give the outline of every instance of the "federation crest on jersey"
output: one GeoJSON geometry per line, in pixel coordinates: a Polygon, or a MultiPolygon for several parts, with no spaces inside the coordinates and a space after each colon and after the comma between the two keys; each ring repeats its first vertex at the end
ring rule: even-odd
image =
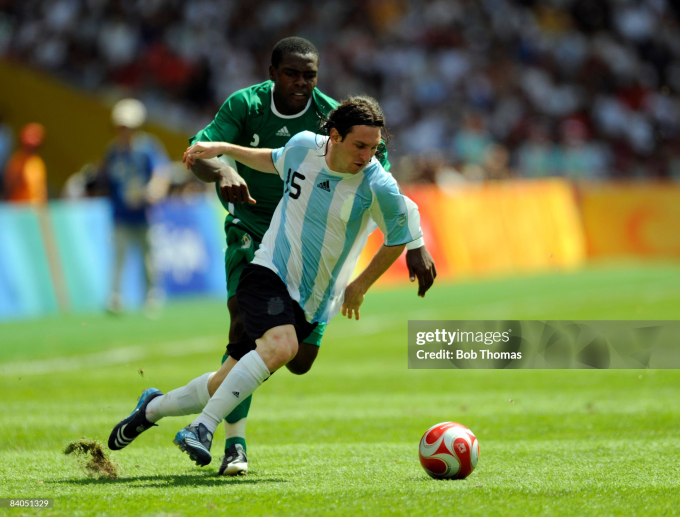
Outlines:
{"type": "Polygon", "coordinates": [[[252,240],[250,236],[248,234],[244,234],[242,238],[242,243],[241,247],[244,249],[250,248],[252,244],[252,240]]]}
{"type": "Polygon", "coordinates": [[[407,220],[407,215],[404,213],[402,213],[398,216],[397,221],[397,222],[399,226],[403,226],[406,224],[407,220]]]}

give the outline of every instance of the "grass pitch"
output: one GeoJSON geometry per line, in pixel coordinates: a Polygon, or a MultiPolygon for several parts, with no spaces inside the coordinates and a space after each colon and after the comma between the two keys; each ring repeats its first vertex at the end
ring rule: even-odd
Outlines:
{"type": "Polygon", "coordinates": [[[680,372],[659,370],[579,371],[445,371],[407,370],[406,331],[407,319],[677,319],[680,312],[680,267],[671,265],[592,268],[578,273],[452,285],[437,284],[423,301],[415,296],[415,288],[371,293],[363,306],[361,322],[336,319],[329,327],[312,372],[298,378],[283,370],[265,383],[255,396],[248,425],[250,474],[238,479],[216,477],[224,431],[218,431],[213,445],[214,463],[200,470],[170,442],[176,432],[192,418],[165,419],[123,451],[109,454],[120,470],[118,479],[92,478],[62,451],[70,441],[91,437],[105,443],[112,426],[132,410],[141,390],[152,385],[166,391],[219,366],[229,319],[224,302],[182,302],[169,305],[159,321],[150,321],[137,314],[116,318],[89,315],[0,325],[0,497],[54,497],[54,509],[5,511],[15,514],[68,515],[381,515],[503,514],[672,515],[680,508],[680,372]],[[417,447],[421,434],[434,423],[453,419],[469,426],[480,440],[481,454],[477,470],[465,481],[436,481],[429,478],[418,464],[417,447]]]}

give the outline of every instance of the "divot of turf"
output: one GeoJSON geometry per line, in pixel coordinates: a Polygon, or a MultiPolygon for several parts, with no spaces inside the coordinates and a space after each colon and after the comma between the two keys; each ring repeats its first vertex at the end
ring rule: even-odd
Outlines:
{"type": "Polygon", "coordinates": [[[109,479],[118,479],[118,466],[109,459],[101,443],[93,439],[81,439],[69,443],[64,450],[64,454],[68,455],[74,454],[81,459],[80,463],[90,477],[103,477],[109,479]],[[89,461],[86,461],[89,456],[89,461]]]}

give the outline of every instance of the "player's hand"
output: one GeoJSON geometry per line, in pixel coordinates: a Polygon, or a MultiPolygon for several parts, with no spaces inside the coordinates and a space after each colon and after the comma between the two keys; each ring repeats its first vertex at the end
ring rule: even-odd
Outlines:
{"type": "Polygon", "coordinates": [[[220,155],[224,152],[221,142],[198,142],[187,148],[185,152],[182,160],[186,165],[188,171],[194,164],[196,159],[208,159],[216,157],[220,155]]]}
{"type": "Polygon", "coordinates": [[[356,282],[352,282],[346,288],[344,296],[344,301],[342,307],[342,315],[347,317],[350,320],[354,314],[356,320],[359,320],[360,316],[359,308],[364,300],[365,290],[359,286],[356,282]]]}
{"type": "Polygon", "coordinates": [[[231,167],[225,167],[223,171],[221,171],[221,178],[219,182],[219,187],[221,198],[230,203],[243,203],[256,204],[256,200],[250,196],[248,187],[244,179],[231,167]]]}
{"type": "Polygon", "coordinates": [[[406,261],[411,283],[417,278],[419,286],[418,293],[418,297],[424,297],[426,293],[433,284],[437,274],[434,261],[424,245],[422,247],[412,250],[407,250],[406,261]]]}

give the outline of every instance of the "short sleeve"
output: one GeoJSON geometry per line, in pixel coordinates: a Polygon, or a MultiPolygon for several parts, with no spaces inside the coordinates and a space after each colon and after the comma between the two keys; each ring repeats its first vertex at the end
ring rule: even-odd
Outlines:
{"type": "Polygon", "coordinates": [[[272,150],[272,161],[280,177],[285,181],[285,171],[287,167],[292,167],[296,169],[306,156],[308,151],[321,148],[317,139],[318,135],[308,131],[303,131],[293,136],[283,148],[276,149],[272,150]],[[285,165],[288,158],[291,163],[285,165]]]}
{"type": "Polygon", "coordinates": [[[286,147],[282,147],[284,148],[273,149],[271,153],[272,155],[272,161],[280,177],[285,180],[284,173],[284,159],[286,147]]]}
{"type": "Polygon", "coordinates": [[[189,140],[192,146],[195,142],[206,141],[235,143],[235,142],[244,129],[248,110],[248,103],[243,92],[237,92],[233,94],[224,102],[213,121],[189,140]]]}
{"type": "Polygon", "coordinates": [[[396,246],[409,243],[422,237],[422,231],[420,227],[420,217],[417,206],[412,200],[400,193],[395,180],[389,175],[385,174],[378,185],[372,187],[375,199],[371,207],[371,216],[380,228],[384,236],[384,245],[389,246],[396,246]]]}

